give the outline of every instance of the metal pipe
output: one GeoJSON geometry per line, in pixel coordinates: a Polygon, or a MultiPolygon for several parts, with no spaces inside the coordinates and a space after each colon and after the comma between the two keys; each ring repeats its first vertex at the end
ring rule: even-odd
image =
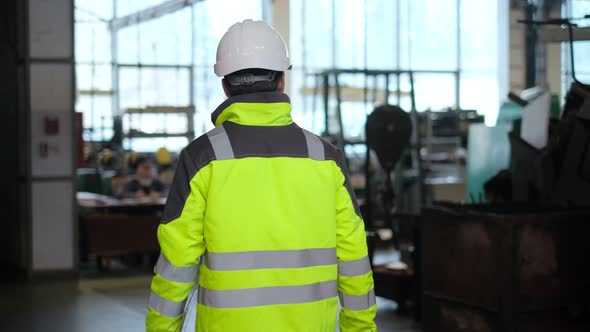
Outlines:
{"type": "Polygon", "coordinates": [[[329,122],[329,74],[324,74],[323,77],[323,91],[324,113],[325,134],[327,137],[330,133],[329,122]]]}
{"type": "Polygon", "coordinates": [[[413,121],[414,121],[415,142],[416,163],[418,178],[418,191],[419,201],[421,206],[424,204],[425,200],[424,176],[422,166],[422,161],[420,152],[422,143],[421,141],[420,132],[419,120],[416,106],[415,97],[414,80],[414,76],[411,72],[409,73],[410,85],[411,109],[413,121]]]}
{"type": "Polygon", "coordinates": [[[332,29],[331,40],[331,45],[332,67],[335,68],[336,66],[336,21],[335,4],[335,0],[331,0],[331,25],[332,29]]]}
{"type": "Polygon", "coordinates": [[[456,30],[457,46],[456,50],[457,54],[457,71],[455,74],[455,108],[460,109],[460,75],[462,58],[461,49],[461,27],[460,29],[461,21],[461,0],[457,0],[456,13],[456,30]]]}
{"type": "MultiPolygon", "coordinates": [[[[303,33],[301,33],[301,37],[300,42],[301,42],[302,60],[302,68],[301,73],[304,86],[307,86],[307,78],[306,74],[307,70],[307,60],[306,62],[307,55],[306,32],[306,0],[301,0],[301,11],[300,15],[301,19],[301,27],[303,27],[303,33]]],[[[303,109],[303,114],[308,118],[311,112],[312,121],[312,131],[313,127],[315,115],[315,100],[318,86],[317,85],[318,82],[316,78],[316,85],[314,89],[314,105],[310,113],[307,104],[307,98],[308,97],[304,96],[303,109]]],[[[270,6],[270,4],[268,3],[265,5],[270,6]]]]}
{"type": "MultiPolygon", "coordinates": [[[[115,130],[114,117],[121,117],[120,106],[119,76],[119,68],[117,63],[118,49],[118,38],[116,30],[110,30],[111,44],[111,76],[112,74],[111,81],[113,94],[111,102],[112,106],[113,122],[113,127],[115,130]]],[[[113,14],[113,19],[117,17],[117,0],[112,0],[113,14]]],[[[122,137],[122,135],[116,135],[115,133],[115,137],[122,137]]],[[[120,142],[114,142],[122,145],[122,141],[120,142]]]]}
{"type": "Polygon", "coordinates": [[[390,81],[390,76],[389,74],[385,74],[385,92],[384,103],[387,104],[389,103],[389,95],[390,91],[389,87],[390,81]]]}
{"type": "Polygon", "coordinates": [[[372,104],[373,106],[377,104],[377,99],[378,81],[378,77],[377,75],[373,75],[373,89],[372,100],[372,104]]]}
{"type": "MultiPolygon", "coordinates": [[[[396,5],[396,63],[396,69],[399,70],[401,66],[401,46],[400,48],[401,42],[401,23],[400,14],[401,0],[397,0],[396,5]]],[[[396,75],[396,83],[397,93],[396,91],[397,99],[397,104],[400,105],[401,103],[401,79],[400,75],[396,75]]]]}
{"type": "Polygon", "coordinates": [[[321,81],[321,79],[319,75],[314,75],[315,84],[313,93],[312,102],[312,106],[311,110],[312,116],[312,122],[311,126],[312,130],[315,130],[316,118],[317,106],[317,102],[321,81]]]}
{"type": "MultiPolygon", "coordinates": [[[[189,82],[189,105],[193,107],[196,111],[195,103],[195,81],[194,79],[195,75],[194,71],[195,57],[195,46],[196,42],[195,25],[194,5],[192,4],[190,5],[191,27],[191,48],[190,53],[191,61],[190,59],[189,82]]],[[[189,134],[187,137],[189,143],[194,139],[195,133],[195,129],[194,118],[196,112],[187,113],[187,131],[189,134]]]]}
{"type": "Polygon", "coordinates": [[[339,76],[336,72],[334,75],[334,83],[336,96],[337,108],[336,106],[338,124],[340,129],[339,134],[339,138],[338,147],[342,149],[343,153],[344,151],[344,132],[342,116],[341,99],[341,94],[339,80],[339,76]]]}
{"type": "Polygon", "coordinates": [[[573,26],[575,25],[570,22],[567,23],[567,24],[569,40],[570,58],[571,64],[572,78],[574,82],[579,83],[580,83],[577,79],[575,69],[575,64],[574,47],[573,26]]]}

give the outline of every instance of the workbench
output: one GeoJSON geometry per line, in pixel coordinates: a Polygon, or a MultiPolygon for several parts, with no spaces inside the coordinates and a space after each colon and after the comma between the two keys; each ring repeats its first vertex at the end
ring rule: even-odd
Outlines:
{"type": "Polygon", "coordinates": [[[165,204],[165,198],[157,201],[133,200],[117,200],[113,198],[89,193],[79,193],[78,198],[80,222],[80,240],[81,254],[83,258],[92,255],[103,258],[133,254],[156,254],[159,250],[157,238],[157,229],[160,222],[160,216],[165,204]]]}

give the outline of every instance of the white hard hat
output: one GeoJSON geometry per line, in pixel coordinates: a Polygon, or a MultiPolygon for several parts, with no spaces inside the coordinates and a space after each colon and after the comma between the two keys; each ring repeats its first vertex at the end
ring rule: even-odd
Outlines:
{"type": "Polygon", "coordinates": [[[285,71],[289,69],[291,65],[287,48],[283,39],[279,33],[264,22],[248,19],[231,26],[222,38],[217,49],[217,61],[214,67],[215,75],[222,77],[237,71],[250,68],[258,68],[279,71],[285,71]]]}

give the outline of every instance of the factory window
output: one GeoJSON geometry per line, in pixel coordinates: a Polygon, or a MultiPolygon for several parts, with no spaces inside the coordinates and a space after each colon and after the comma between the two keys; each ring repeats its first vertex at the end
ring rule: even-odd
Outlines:
{"type": "MultiPolygon", "coordinates": [[[[133,13],[159,7],[165,0],[104,1],[76,0],[76,13],[77,111],[83,112],[84,140],[92,142],[109,142],[115,133],[115,118],[122,117],[123,148],[141,151],[153,150],[154,142],[177,151],[188,142],[189,136],[197,136],[212,128],[209,118],[211,111],[224,99],[219,80],[212,71],[217,43],[230,24],[248,18],[263,19],[271,3],[267,0],[196,1],[182,9],[141,22],[133,22],[133,13]],[[185,114],[163,114],[174,108],[182,110],[194,105],[192,130],[185,114]],[[119,26],[114,30],[110,28],[118,18],[119,26]]],[[[456,106],[466,109],[475,109],[489,117],[495,117],[498,103],[497,46],[497,0],[464,1],[456,0],[290,0],[290,44],[293,70],[290,76],[290,93],[295,104],[294,119],[317,133],[322,129],[320,102],[312,96],[317,82],[309,73],[331,68],[408,69],[426,71],[415,76],[416,105],[419,111],[428,109],[437,110],[456,106]],[[483,10],[490,15],[479,15],[483,10]]],[[[354,102],[347,101],[342,104],[352,131],[361,133],[363,121],[356,121],[356,117],[364,117],[370,106],[364,106],[366,112],[359,113],[354,102]]],[[[382,81],[374,82],[350,77],[342,79],[344,84],[360,89],[365,85],[385,85],[382,81]]],[[[403,91],[409,88],[407,76],[390,82],[389,89],[403,91]]],[[[398,102],[393,92],[391,101],[409,110],[411,101],[402,94],[398,102]]]]}
{"type": "MultiPolygon", "coordinates": [[[[574,44],[574,55],[576,78],[581,82],[590,85],[590,57],[587,56],[590,54],[590,41],[576,41],[574,44]]],[[[569,0],[564,3],[563,10],[563,16],[570,18],[580,18],[590,14],[590,2],[578,0],[569,0]]],[[[572,81],[570,50],[568,43],[563,43],[562,48],[562,91],[564,92],[568,90],[572,81]]],[[[590,27],[590,19],[581,19],[573,21],[580,27],[590,27]]]]}
{"type": "Polygon", "coordinates": [[[109,1],[75,0],[76,28],[75,32],[77,97],[76,110],[83,114],[84,140],[88,142],[106,143],[111,141],[115,135],[115,118],[121,118],[123,148],[141,152],[151,152],[162,146],[176,152],[185,146],[190,138],[199,136],[214,126],[210,122],[210,114],[225,98],[218,79],[213,73],[217,43],[230,25],[247,18],[262,19],[266,0],[252,0],[196,1],[175,10],[161,4],[172,4],[169,0],[139,0],[109,1]],[[150,9],[157,14],[146,20],[139,19],[133,14],[150,9]]]}
{"type": "MultiPolygon", "coordinates": [[[[415,70],[421,72],[415,74],[416,107],[420,111],[430,109],[435,111],[451,107],[476,110],[487,117],[489,122],[493,122],[497,114],[499,102],[498,57],[498,0],[463,1],[451,0],[291,0],[290,43],[293,62],[293,72],[291,80],[293,98],[303,109],[294,115],[308,127],[317,132],[324,130],[319,112],[324,105],[312,96],[323,91],[314,87],[319,82],[309,74],[327,69],[351,68],[357,69],[415,70]]],[[[354,132],[362,131],[366,108],[372,108],[344,98],[342,105],[343,113],[351,113],[353,118],[348,122],[352,128],[344,128],[354,132]]],[[[390,103],[399,103],[405,110],[410,110],[410,99],[405,97],[396,100],[396,90],[408,91],[410,83],[406,77],[401,77],[399,81],[390,82],[390,103]]],[[[344,79],[343,86],[360,89],[366,86],[370,89],[376,85],[369,79],[358,76],[344,79]]]]}

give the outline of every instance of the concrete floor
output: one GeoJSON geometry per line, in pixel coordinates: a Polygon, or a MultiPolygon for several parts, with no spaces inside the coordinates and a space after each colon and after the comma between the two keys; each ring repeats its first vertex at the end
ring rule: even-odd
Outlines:
{"type": "MultiPolygon", "coordinates": [[[[124,332],[144,331],[144,319],[151,275],[138,276],[85,278],[77,282],[58,282],[34,284],[5,283],[0,285],[0,331],[9,332],[31,332],[44,331],[67,332],[105,332],[109,331],[124,332]]],[[[399,317],[395,312],[396,303],[378,297],[377,325],[380,331],[411,332],[419,331],[418,325],[410,318],[399,317]]]]}

